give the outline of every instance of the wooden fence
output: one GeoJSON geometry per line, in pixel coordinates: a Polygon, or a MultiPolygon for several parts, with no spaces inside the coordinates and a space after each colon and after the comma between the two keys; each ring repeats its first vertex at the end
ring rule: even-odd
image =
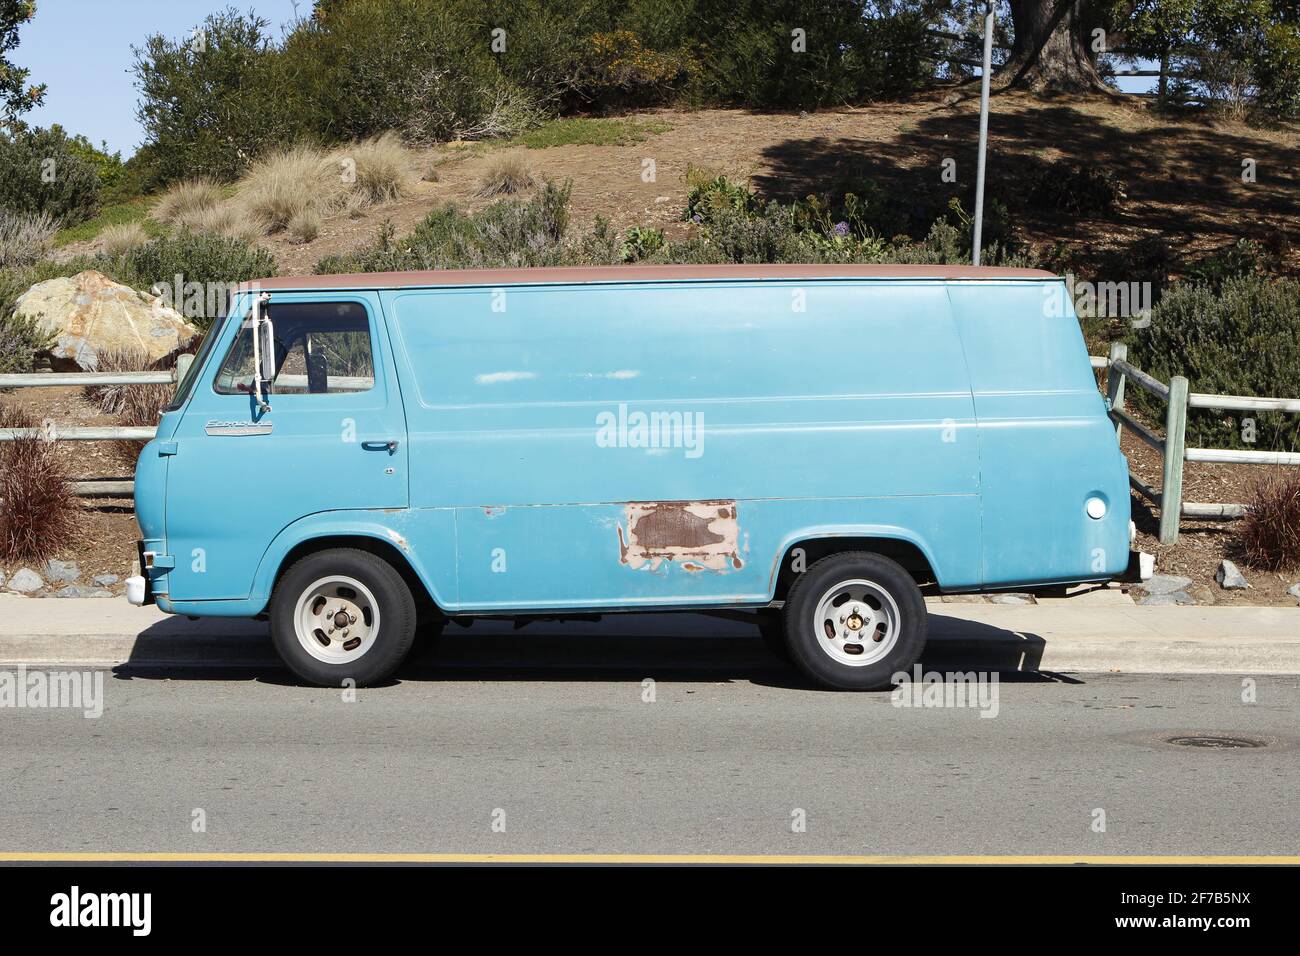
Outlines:
{"type": "Polygon", "coordinates": [[[1181,517],[1240,518],[1246,513],[1246,505],[1239,503],[1184,502],[1182,492],[1184,464],[1188,462],[1208,462],[1277,465],[1300,465],[1300,453],[1290,452],[1186,447],[1186,428],[1188,409],[1199,408],[1226,411],[1272,411],[1300,414],[1300,399],[1191,393],[1185,376],[1173,376],[1167,385],[1127,361],[1127,345],[1112,343],[1107,357],[1092,356],[1093,367],[1107,370],[1106,396],[1109,415],[1116,425],[1117,437],[1126,426],[1138,438],[1162,456],[1162,484],[1157,490],[1130,473],[1130,484],[1141,495],[1160,509],[1159,539],[1163,545],[1177,542],[1181,517]],[[1136,420],[1126,409],[1125,394],[1127,382],[1133,383],[1164,403],[1166,410],[1164,436],[1160,435],[1136,420]]]}
{"type": "MultiPolygon", "coordinates": [[[[1190,393],[1186,377],[1174,375],[1167,385],[1127,361],[1127,345],[1112,342],[1108,356],[1089,356],[1093,369],[1106,372],[1105,394],[1108,411],[1119,437],[1125,427],[1162,456],[1162,484],[1157,490],[1130,473],[1130,485],[1142,496],[1160,509],[1160,541],[1167,545],[1177,541],[1181,517],[1238,518],[1245,514],[1245,504],[1184,502],[1182,498],[1183,471],[1185,462],[1208,462],[1277,465],[1300,465],[1300,453],[1186,447],[1186,423],[1189,408],[1248,411],[1273,411],[1300,414],[1300,399],[1190,393]],[[1166,413],[1163,437],[1135,419],[1126,408],[1125,391],[1130,382],[1165,403],[1166,413]]],[[[0,389],[32,387],[151,384],[177,383],[183,377],[194,357],[182,354],[175,370],[150,372],[25,373],[0,375],[0,389]]],[[[157,430],[153,427],[117,426],[60,427],[51,425],[41,431],[50,440],[150,440],[157,430]]],[[[73,482],[74,492],[82,497],[128,497],[133,494],[133,481],[98,480],[73,482]]],[[[0,429],[0,442],[31,434],[25,429],[0,429]]]]}
{"type": "MultiPolygon", "coordinates": [[[[193,360],[193,355],[181,354],[173,370],[138,372],[68,372],[0,374],[0,389],[32,387],[78,387],[153,384],[175,384],[183,377],[193,360]]],[[[41,428],[41,435],[50,440],[100,441],[109,440],[133,440],[148,441],[154,437],[157,428],[150,426],[105,426],[63,427],[50,422],[41,428]]],[[[134,482],[129,480],[91,480],[71,482],[73,492],[82,497],[130,497],[134,490],[134,482]]],[[[31,429],[0,429],[0,441],[10,441],[30,435],[31,429]]]]}

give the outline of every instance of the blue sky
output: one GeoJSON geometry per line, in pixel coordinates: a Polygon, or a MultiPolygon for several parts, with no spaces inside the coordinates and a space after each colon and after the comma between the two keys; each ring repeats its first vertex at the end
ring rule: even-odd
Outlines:
{"type": "MultiPolygon", "coordinates": [[[[19,31],[20,45],[11,56],[16,63],[32,71],[31,82],[49,86],[44,106],[25,115],[31,125],[46,126],[58,122],[71,132],[84,134],[97,145],[105,139],[112,150],[121,150],[125,159],[139,144],[143,136],[134,114],[137,97],[130,68],[133,61],[131,45],[141,45],[147,36],[157,32],[172,37],[185,37],[207,14],[225,8],[226,0],[37,0],[37,17],[19,31]]],[[[251,9],[271,22],[275,31],[294,17],[292,0],[231,0],[242,12],[251,9]]],[[[302,14],[310,13],[311,0],[299,0],[302,14]]]]}

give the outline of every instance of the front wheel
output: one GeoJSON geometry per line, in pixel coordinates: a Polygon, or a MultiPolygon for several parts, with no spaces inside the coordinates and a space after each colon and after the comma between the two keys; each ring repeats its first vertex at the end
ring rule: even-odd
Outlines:
{"type": "Polygon", "coordinates": [[[927,611],[919,589],[908,572],[891,559],[870,552],[847,552],[820,559],[795,581],[788,595],[785,610],[786,636],[791,658],[803,673],[823,687],[845,690],[881,690],[893,686],[895,673],[908,671],[924,650],[927,633],[927,611]]]}
{"type": "Polygon", "coordinates": [[[348,679],[360,687],[380,683],[392,675],[409,653],[415,636],[417,615],[412,594],[400,575],[390,564],[370,553],[354,549],[332,549],[308,555],[291,566],[278,582],[271,603],[270,619],[273,644],[284,663],[300,679],[319,686],[340,686],[348,679]]]}

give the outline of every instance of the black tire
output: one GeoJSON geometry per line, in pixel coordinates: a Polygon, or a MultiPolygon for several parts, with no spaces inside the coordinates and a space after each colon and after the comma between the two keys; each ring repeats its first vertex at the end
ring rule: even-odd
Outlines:
{"type": "Polygon", "coordinates": [[[417,615],[413,596],[401,576],[390,564],[373,554],[355,549],[340,548],[317,552],[300,559],[285,572],[277,584],[271,600],[270,617],[272,638],[277,652],[287,667],[302,680],[318,686],[340,687],[345,679],[355,681],[356,686],[370,686],[387,680],[408,656],[415,638],[417,615]],[[299,602],[316,583],[334,576],[349,578],[361,584],[373,596],[378,612],[378,619],[367,649],[354,659],[332,662],[320,659],[307,650],[298,635],[295,620],[299,602]]]}
{"type": "MultiPolygon", "coordinates": [[[[785,609],[786,639],[792,661],[801,672],[821,686],[839,690],[883,690],[893,686],[895,673],[908,671],[919,658],[925,646],[927,634],[927,611],[920,591],[910,574],[894,561],[871,552],[846,552],[822,558],[796,579],[788,594],[785,609]],[[824,629],[837,627],[833,618],[817,623],[818,607],[837,588],[854,581],[866,581],[892,601],[892,606],[867,591],[869,599],[885,605],[885,616],[896,614],[891,641],[890,624],[883,627],[880,641],[874,641],[864,625],[862,631],[839,630],[840,634],[866,635],[858,642],[828,637],[824,629]],[[846,662],[859,654],[870,662],[856,665],[846,662]],[[887,642],[879,652],[872,645],[887,642]]],[[[861,621],[861,616],[849,613],[849,618],[861,621]]],[[[880,614],[879,608],[869,613],[880,614]]]]}
{"type": "Polygon", "coordinates": [[[791,657],[786,639],[784,615],[780,610],[765,609],[759,611],[756,616],[756,624],[765,647],[771,654],[785,664],[791,664],[791,657]]]}

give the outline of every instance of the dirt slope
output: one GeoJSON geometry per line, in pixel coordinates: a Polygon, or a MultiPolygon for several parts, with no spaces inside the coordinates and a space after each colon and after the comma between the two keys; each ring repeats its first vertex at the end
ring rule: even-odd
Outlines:
{"type": "MultiPolygon", "coordinates": [[[[751,177],[756,188],[768,197],[795,198],[825,187],[844,168],[863,168],[885,187],[918,195],[938,184],[943,158],[956,159],[959,182],[975,175],[978,101],[949,94],[853,109],[829,110],[806,115],[717,110],[690,112],[663,110],[638,115],[670,125],[668,130],[626,146],[565,146],[542,149],[450,145],[424,151],[423,166],[437,163],[438,183],[421,183],[413,196],[401,203],[369,210],[356,220],[341,216],[326,224],[317,240],[303,245],[277,238],[269,242],[284,274],[310,272],[322,256],[348,251],[371,240],[386,219],[402,234],[434,208],[449,202],[470,210],[486,203],[472,194],[483,171],[503,150],[521,154],[539,176],[573,180],[573,224],[585,228],[600,214],[620,229],[648,224],[679,233],[686,194],[684,174],[691,164],[751,177]],[[642,180],[644,160],[654,161],[654,182],[642,180]]],[[[1128,192],[1111,217],[1074,220],[1019,218],[1025,239],[1038,244],[1071,243],[1090,256],[1145,234],[1161,233],[1184,253],[1208,251],[1247,236],[1283,249],[1292,269],[1300,265],[1300,137],[1295,130],[1263,131],[1232,123],[1162,118],[1136,101],[1089,97],[1038,98],[1013,93],[994,99],[990,128],[990,189],[1014,196],[1035,166],[1060,158],[1097,162],[1113,170],[1128,192]],[[1254,159],[1258,182],[1249,185],[1240,179],[1244,159],[1254,159]]]]}

